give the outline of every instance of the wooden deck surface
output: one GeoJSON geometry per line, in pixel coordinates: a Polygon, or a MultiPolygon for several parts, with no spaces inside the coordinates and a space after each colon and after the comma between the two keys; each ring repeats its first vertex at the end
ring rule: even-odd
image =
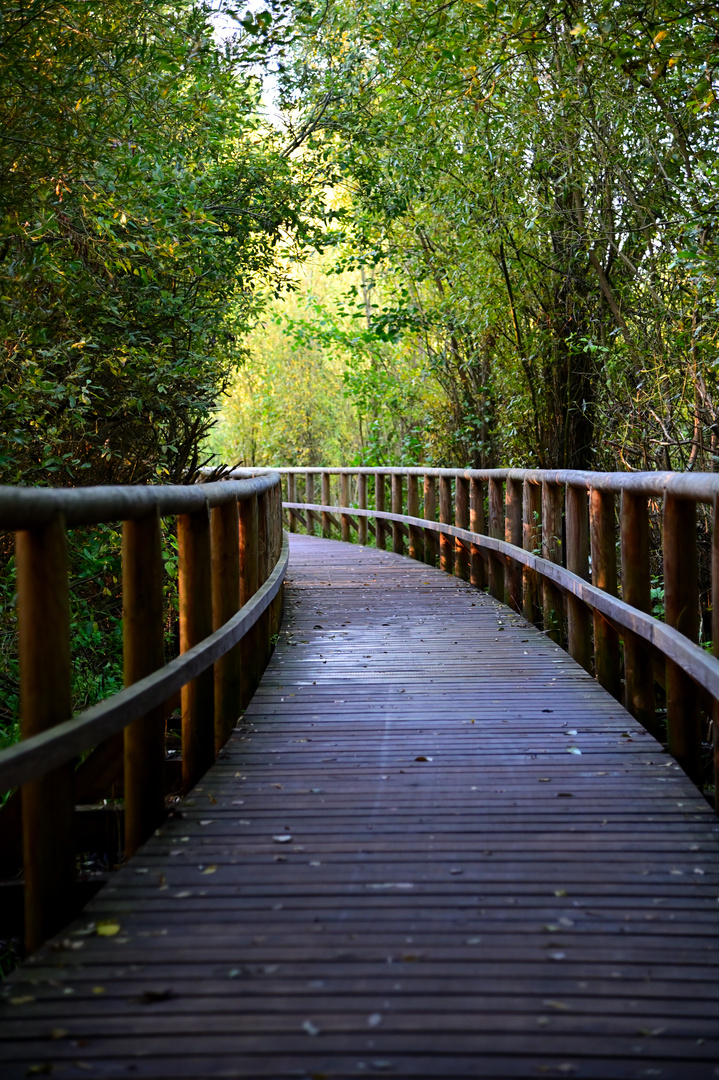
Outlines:
{"type": "Polygon", "coordinates": [[[453,578],[393,554],[295,535],[282,636],[260,689],[220,759],[172,819],[95,899],[80,919],[1,986],[0,1077],[245,1077],[306,1080],[373,1077],[479,1077],[706,1078],[719,1076],[719,822],[702,798],[656,742],[563,652],[511,611],[453,578]]]}

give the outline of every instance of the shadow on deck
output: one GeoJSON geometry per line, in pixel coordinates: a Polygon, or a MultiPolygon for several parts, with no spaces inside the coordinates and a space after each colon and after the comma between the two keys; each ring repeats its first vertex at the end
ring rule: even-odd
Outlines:
{"type": "Polygon", "coordinates": [[[60,937],[43,948],[2,986],[2,1077],[258,1077],[338,1080],[376,1075],[430,1077],[656,1077],[689,1080],[718,1076],[719,823],[702,797],[654,739],[558,647],[505,606],[452,577],[394,554],[294,535],[283,631],[259,691],[219,760],[172,818],[60,937]]]}

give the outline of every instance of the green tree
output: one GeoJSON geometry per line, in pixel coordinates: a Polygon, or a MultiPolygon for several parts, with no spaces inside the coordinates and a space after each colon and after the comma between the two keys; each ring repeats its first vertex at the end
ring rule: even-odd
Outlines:
{"type": "Polygon", "coordinates": [[[245,71],[254,36],[246,34],[221,51],[213,42],[207,7],[182,0],[165,3],[154,0],[33,0],[4,6],[0,21],[1,136],[0,141],[0,322],[3,345],[1,473],[5,482],[54,483],[141,481],[156,477],[181,478],[197,466],[199,445],[238,356],[236,341],[256,311],[260,286],[277,285],[284,277],[284,262],[275,256],[279,245],[284,258],[304,242],[309,179],[284,152],[281,138],[258,117],[258,81],[245,71]]]}
{"type": "Polygon", "coordinates": [[[372,3],[359,8],[339,1],[315,8],[302,2],[296,9],[305,26],[285,82],[287,98],[306,125],[313,121],[317,155],[335,162],[352,200],[344,238],[356,251],[375,254],[379,275],[405,285],[410,302],[395,306],[404,335],[421,337],[429,368],[452,402],[455,458],[481,464],[532,462],[547,465],[689,466],[706,459],[715,436],[716,259],[713,240],[717,151],[713,70],[717,19],[713,9],[676,3],[565,5],[454,2],[436,7],[421,3],[372,3]]]}

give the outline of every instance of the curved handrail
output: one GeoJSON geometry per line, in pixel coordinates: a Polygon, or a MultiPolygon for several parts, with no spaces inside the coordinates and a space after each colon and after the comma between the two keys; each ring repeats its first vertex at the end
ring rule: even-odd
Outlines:
{"type": "Polygon", "coordinates": [[[0,791],[20,786],[75,758],[79,754],[123,730],[126,726],[166,701],[184,685],[199,675],[234,646],[255,625],[277,595],[285,578],[289,556],[289,540],[285,532],[280,558],[267,581],[237,613],[217,631],[152,674],[70,719],[0,752],[0,791]]]}
{"type": "Polygon", "coordinates": [[[157,485],[143,487],[126,485],[59,489],[0,486],[0,529],[13,530],[29,529],[47,523],[54,514],[63,512],[67,526],[96,525],[113,521],[138,519],[157,509],[161,517],[199,511],[203,506],[213,507],[222,505],[236,499],[240,501],[261,494],[279,481],[278,470],[267,470],[261,476],[193,485],[157,485]]]}
{"type": "MultiPolygon", "coordinates": [[[[513,469],[466,469],[415,467],[343,467],[272,467],[271,471],[282,475],[387,476],[407,476],[487,481],[491,480],[525,482],[540,485],[544,483],[567,486],[618,494],[624,491],[656,498],[668,493],[676,498],[709,503],[719,496],[719,473],[636,472],[632,473],[567,470],[513,469]]],[[[265,466],[251,469],[234,469],[230,475],[234,477],[257,477],[269,471],[265,466]]]]}
{"type": "Polygon", "coordinates": [[[713,697],[719,700],[719,661],[678,631],[650,615],[640,611],[618,598],[592,585],[576,574],[559,565],[507,542],[441,522],[388,512],[330,505],[283,502],[283,507],[289,509],[336,513],[354,516],[371,517],[432,530],[464,541],[484,550],[502,555],[538,573],[600,613],[615,625],[634,634],[658,649],[669,659],[681,666],[692,679],[713,697]]]}

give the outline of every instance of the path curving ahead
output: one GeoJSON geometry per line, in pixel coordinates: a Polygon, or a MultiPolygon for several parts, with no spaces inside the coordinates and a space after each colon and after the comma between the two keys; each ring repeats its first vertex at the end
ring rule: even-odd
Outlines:
{"type": "Polygon", "coordinates": [[[454,578],[392,553],[293,535],[284,627],[270,666],[244,720],[216,763],[174,817],[98,895],[81,918],[0,987],[0,1077],[242,1077],[307,1080],[373,1077],[480,1077],[707,1078],[719,1076],[719,821],[658,744],[569,657],[510,610],[454,578]]]}

